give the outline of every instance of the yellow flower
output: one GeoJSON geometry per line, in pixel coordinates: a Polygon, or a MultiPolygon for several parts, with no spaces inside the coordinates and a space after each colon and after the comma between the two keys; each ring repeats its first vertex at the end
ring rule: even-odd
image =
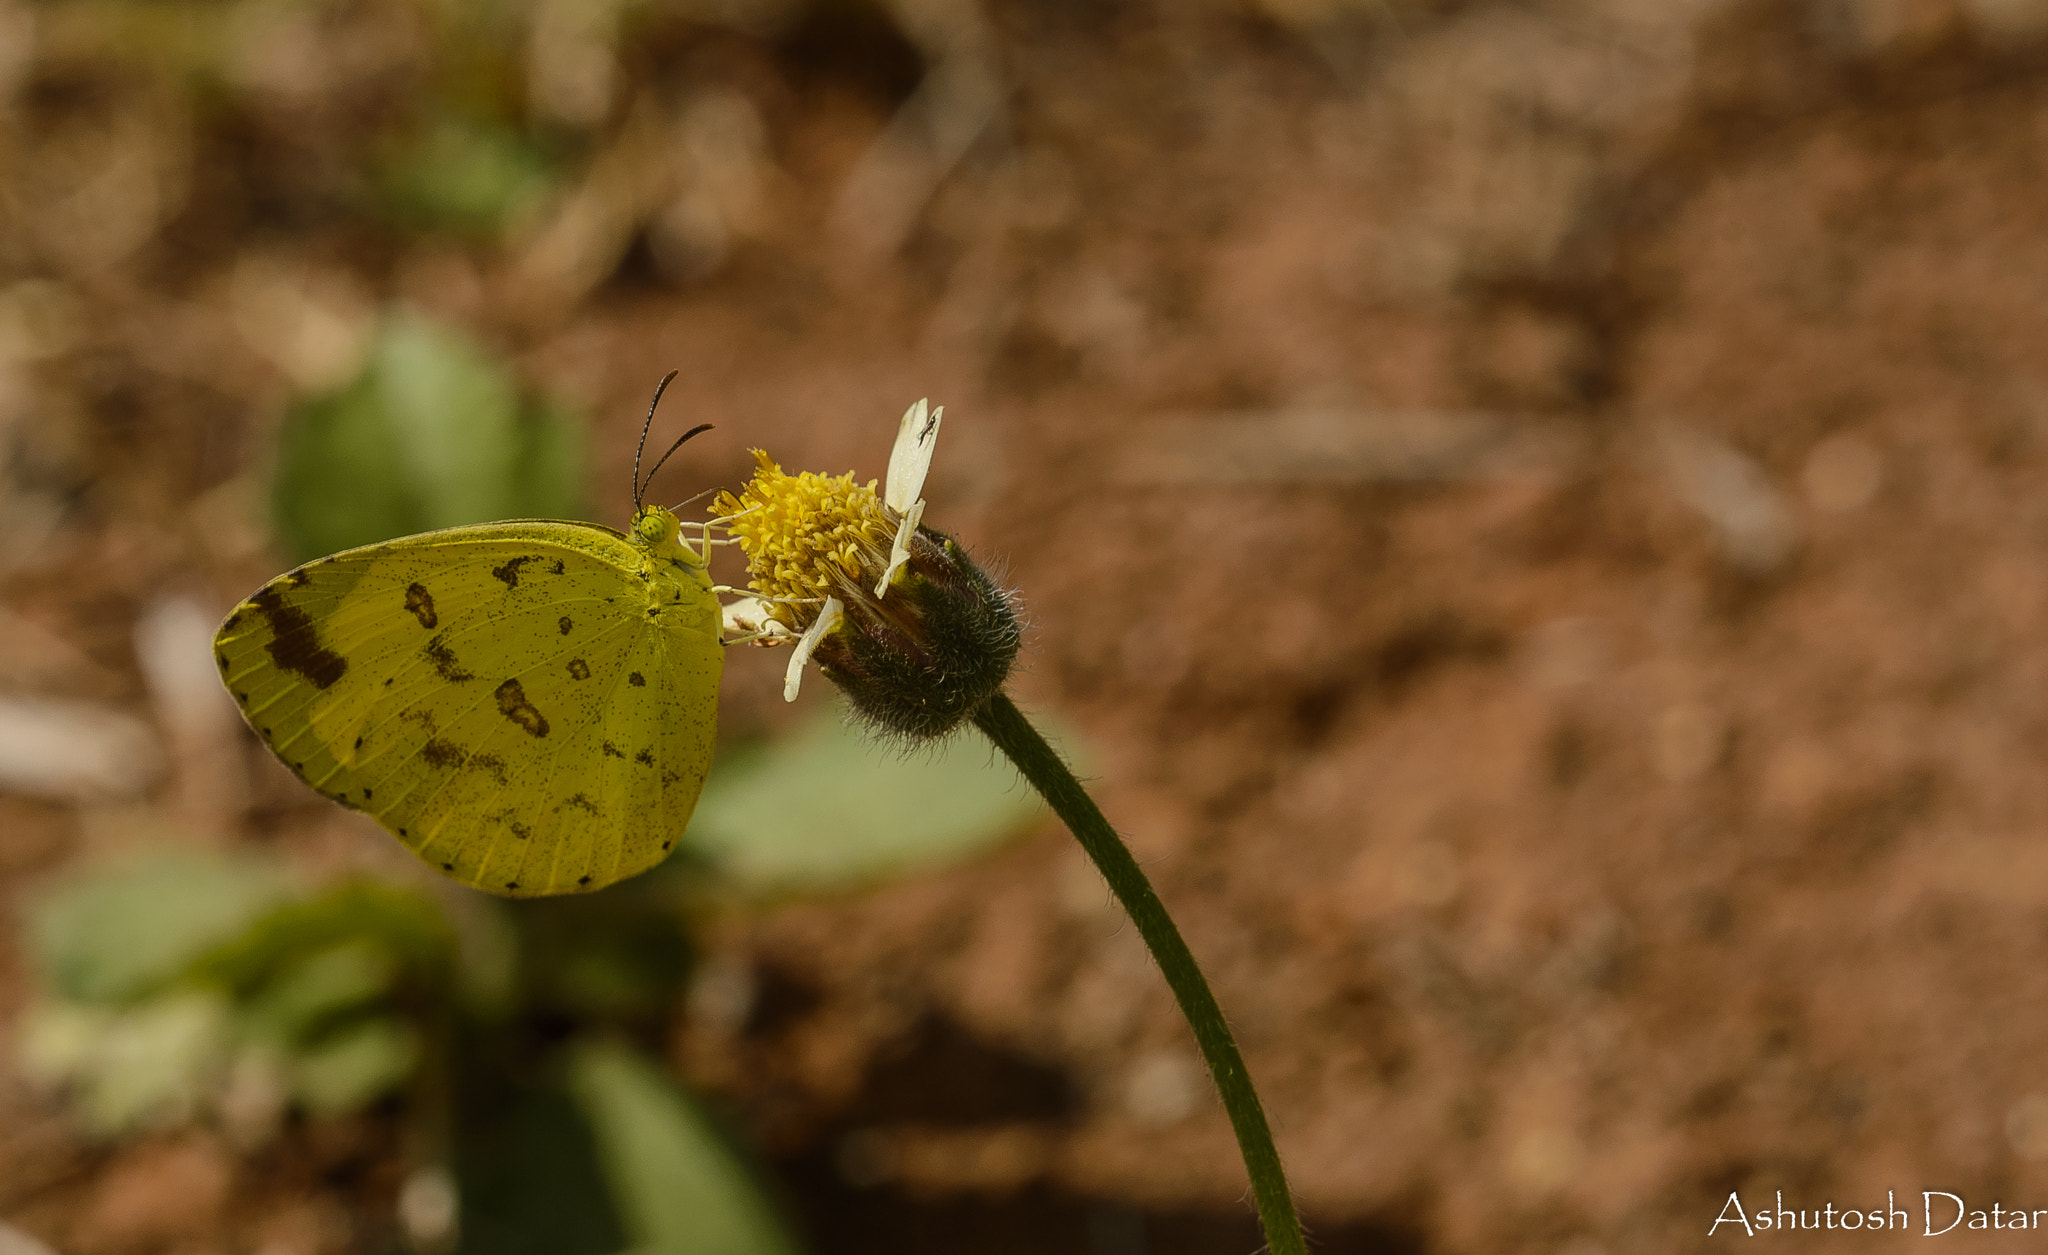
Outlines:
{"type": "Polygon", "coordinates": [[[726,492],[710,507],[747,554],[751,592],[725,609],[727,631],[765,643],[796,642],[785,679],[785,699],[795,700],[805,665],[814,660],[847,693],[857,711],[888,732],[918,739],[943,734],[976,711],[1005,679],[1022,639],[1011,595],[995,586],[952,539],[921,526],[925,505],[921,495],[944,411],[921,400],[904,412],[882,492],[847,475],[790,474],[758,449],[756,476],[737,494],[726,492]]]}

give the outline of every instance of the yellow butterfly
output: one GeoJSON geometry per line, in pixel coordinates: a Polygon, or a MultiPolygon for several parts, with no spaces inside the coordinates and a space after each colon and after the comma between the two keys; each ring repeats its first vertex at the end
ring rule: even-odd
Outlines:
{"type": "MultiPolygon", "coordinates": [[[[373,817],[426,862],[465,884],[517,898],[592,891],[651,868],[666,857],[686,828],[711,761],[722,658],[720,611],[703,554],[684,542],[673,511],[644,504],[636,452],[631,530],[625,534],[588,522],[527,520],[445,529],[358,548],[314,561],[271,581],[228,615],[214,641],[221,675],[249,723],[275,754],[314,790],[373,817]]],[[[678,439],[660,462],[708,424],[678,439]]]]}

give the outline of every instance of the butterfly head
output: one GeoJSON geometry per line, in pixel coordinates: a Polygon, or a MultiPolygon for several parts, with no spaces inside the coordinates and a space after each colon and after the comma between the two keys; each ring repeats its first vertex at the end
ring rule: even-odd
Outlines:
{"type": "Polygon", "coordinates": [[[659,549],[678,545],[680,522],[674,513],[660,505],[643,505],[636,512],[631,527],[631,535],[640,544],[651,549],[659,549]]]}

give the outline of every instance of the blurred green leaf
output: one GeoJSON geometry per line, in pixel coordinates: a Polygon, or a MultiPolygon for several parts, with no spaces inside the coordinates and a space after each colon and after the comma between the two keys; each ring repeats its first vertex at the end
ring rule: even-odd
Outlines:
{"type": "Polygon", "coordinates": [[[670,1255],[793,1255],[797,1248],[760,1192],[754,1178],[693,1100],[659,1067],[628,1046],[611,1042],[583,1042],[571,1050],[568,1085],[595,1137],[598,1155],[620,1216],[638,1251],[670,1255]]]}
{"type": "Polygon", "coordinates": [[[515,1012],[519,999],[520,937],[503,901],[481,895],[467,895],[447,901],[445,919],[456,940],[454,979],[461,1006],[484,1021],[498,1021],[515,1012]]]}
{"type": "Polygon", "coordinates": [[[234,937],[282,899],[288,890],[280,873],[255,864],[188,854],[165,854],[128,866],[95,871],[58,887],[31,915],[28,932],[30,954],[44,987],[65,999],[86,1003],[132,1001],[170,984],[208,950],[234,937]]]}
{"type": "Polygon", "coordinates": [[[684,845],[745,891],[764,894],[839,889],[967,857],[1022,831],[1041,813],[1043,806],[977,731],[965,729],[937,747],[909,752],[875,743],[836,712],[787,740],[718,769],[707,784],[684,845]]]}
{"type": "Polygon", "coordinates": [[[98,1046],[120,1013],[110,1007],[47,999],[30,1003],[17,1026],[16,1060],[23,1078],[40,1085],[55,1086],[83,1075],[88,1070],[98,1046]]]}
{"type": "Polygon", "coordinates": [[[35,1003],[24,1018],[20,1033],[20,1059],[24,1074],[47,1084],[64,1083],[73,1087],[77,1109],[88,1129],[107,1137],[142,1127],[183,1122],[197,1112],[226,1061],[231,1035],[230,1008],[217,995],[189,990],[168,993],[122,1009],[57,1002],[35,1003]]]}
{"type": "Polygon", "coordinates": [[[99,1045],[96,1062],[82,1105],[89,1124],[107,1134],[153,1121],[174,1122],[189,1116],[199,1105],[213,1076],[224,1060],[231,1031],[228,1006],[218,997],[194,990],[166,995],[126,1011],[111,1027],[99,1045]]]}
{"type": "Polygon", "coordinates": [[[420,1055],[418,1032],[395,1017],[409,1008],[396,997],[410,986],[431,997],[446,987],[455,939],[432,899],[412,890],[370,882],[350,882],[298,899],[281,873],[261,865],[182,854],[82,876],[58,889],[30,922],[30,947],[44,984],[58,996],[37,1006],[24,1028],[21,1062],[38,1080],[71,1085],[86,1123],[105,1134],[190,1118],[207,1104],[224,1102],[229,1062],[238,1050],[276,1057],[289,1075],[291,1096],[318,1115],[356,1108],[381,1096],[408,1079],[420,1055]]]}
{"type": "Polygon", "coordinates": [[[375,881],[353,880],[326,888],[313,896],[279,902],[233,937],[210,949],[193,967],[195,978],[224,986],[239,998],[260,999],[296,966],[341,947],[374,946],[385,971],[435,985],[453,964],[454,935],[435,900],[423,892],[375,881]]]}
{"type": "Polygon", "coordinates": [[[280,457],[273,489],[273,508],[278,531],[291,561],[301,562],[327,553],[424,530],[424,515],[401,450],[382,407],[374,360],[366,372],[340,391],[300,403],[287,416],[280,437],[280,457]]]}
{"type": "Polygon", "coordinates": [[[637,880],[602,893],[511,903],[510,913],[520,926],[525,992],[529,1007],[578,1018],[612,1021],[658,1019],[672,1009],[689,972],[692,955],[686,924],[673,895],[656,884],[637,880]]]}
{"type": "Polygon", "coordinates": [[[339,391],[302,402],[286,416],[272,498],[278,527],[295,561],[435,528],[519,517],[572,517],[579,513],[583,436],[580,426],[557,408],[523,405],[511,372],[471,339],[420,315],[400,312],[385,320],[361,376],[339,391]]]}
{"type": "Polygon", "coordinates": [[[420,1050],[417,1035],[411,1028],[387,1017],[369,1017],[335,1033],[315,1046],[298,1050],[286,1063],[292,1095],[316,1115],[330,1115],[359,1108],[404,1084],[418,1061],[420,1050]]]}
{"type": "Polygon", "coordinates": [[[577,518],[583,513],[584,432],[573,416],[559,407],[543,404],[522,415],[521,455],[514,471],[515,509],[525,517],[548,518],[577,518]]]}
{"type": "Polygon", "coordinates": [[[544,151],[512,126],[444,115],[419,130],[386,165],[379,185],[388,208],[415,226],[491,236],[536,207],[553,185],[554,170],[544,151]]]}
{"type": "Polygon", "coordinates": [[[366,937],[341,943],[304,958],[286,968],[246,1010],[251,1026],[285,1044],[304,1040],[334,1018],[381,999],[393,991],[400,977],[390,951],[366,937]]]}
{"type": "Polygon", "coordinates": [[[238,998],[238,1025],[244,1037],[282,1051],[291,1096],[318,1115],[360,1108],[408,1080],[420,1056],[418,1032],[396,1017],[417,1012],[447,994],[456,966],[456,937],[434,899],[416,890],[359,879],[336,885],[310,897],[281,904],[193,966],[193,978],[223,987],[238,998]]]}
{"type": "Polygon", "coordinates": [[[419,503],[425,525],[436,528],[504,516],[515,492],[519,458],[518,389],[509,372],[476,343],[452,329],[414,314],[401,311],[387,320],[372,355],[379,403],[409,476],[422,492],[419,503]]]}
{"type": "Polygon", "coordinates": [[[629,1245],[600,1168],[592,1132],[566,1091],[556,1085],[510,1088],[499,1085],[464,1102],[457,1164],[461,1205],[460,1250],[466,1255],[614,1255],[629,1245]]]}

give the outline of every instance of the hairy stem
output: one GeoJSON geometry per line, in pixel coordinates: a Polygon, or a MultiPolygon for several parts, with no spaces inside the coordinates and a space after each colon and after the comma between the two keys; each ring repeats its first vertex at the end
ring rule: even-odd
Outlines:
{"type": "Polygon", "coordinates": [[[1180,933],[1134,857],[1062,759],[1004,693],[998,692],[975,716],[975,724],[1005,753],[1069,828],[1105,878],[1160,967],[1194,1033],[1234,1129],[1248,1171],[1260,1217],[1272,1255],[1306,1255],[1305,1242],[1263,1108],[1218,1003],[1180,933]]]}

